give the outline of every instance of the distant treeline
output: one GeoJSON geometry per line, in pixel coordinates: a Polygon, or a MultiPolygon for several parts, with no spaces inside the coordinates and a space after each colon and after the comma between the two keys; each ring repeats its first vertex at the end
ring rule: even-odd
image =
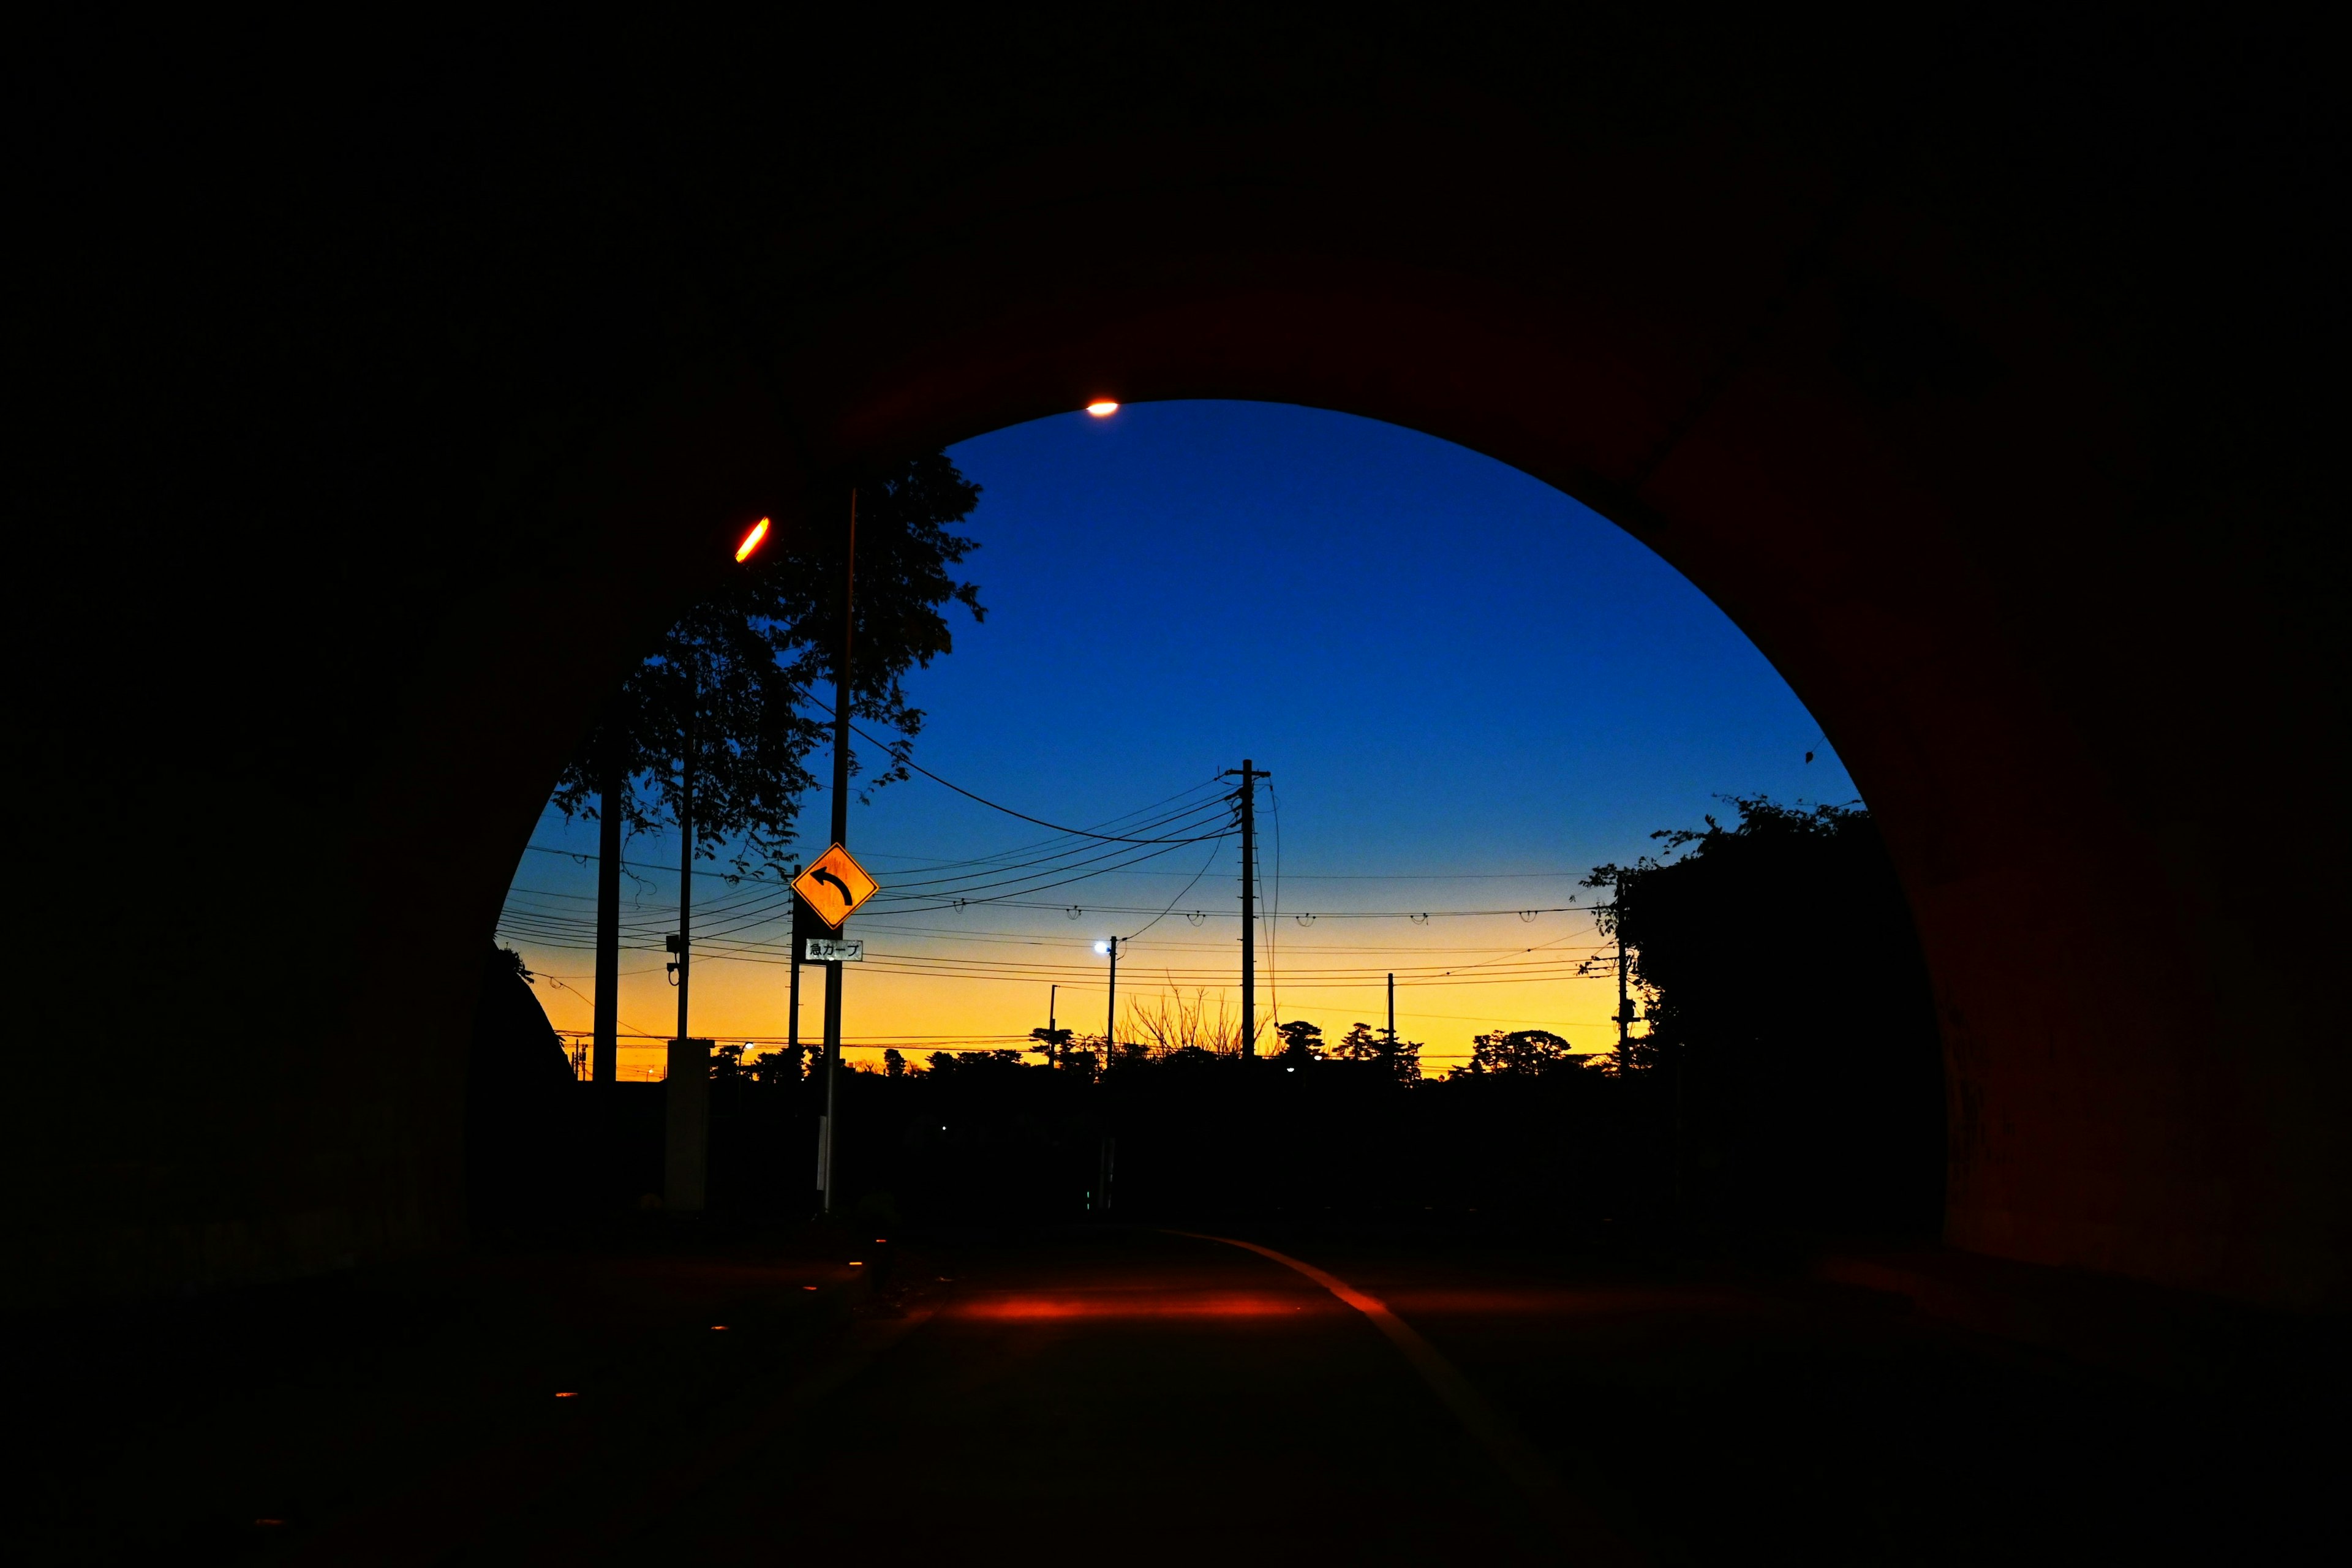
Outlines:
{"type": "MultiPolygon", "coordinates": [[[[1280,1025],[1278,1049],[1244,1059],[1196,997],[1117,1046],[1042,1029],[1030,1051],[933,1052],[921,1066],[887,1052],[884,1068],[840,1075],[835,1161],[841,1193],[875,1217],[956,1226],[1013,1220],[1454,1220],[1470,1215],[1596,1235],[1664,1226],[1735,1237],[1781,1230],[1927,1234],[1939,1223],[1943,1171],[1941,1067],[1934,1009],[1907,908],[1866,812],[1738,800],[1737,823],[1664,835],[1664,858],[1596,868],[1589,884],[1612,890],[1602,931],[1624,936],[1643,1020],[1622,1071],[1613,1054],[1578,1053],[1549,1030],[1496,1031],[1476,1037],[1471,1060],[1439,1078],[1423,1075],[1420,1047],[1360,1023],[1334,1042],[1303,1021],[1280,1025]]],[[[712,1063],[709,1201],[714,1211],[796,1216],[809,1210],[824,1083],[815,1051],[771,1051],[746,1063],[742,1047],[721,1047],[712,1063]]],[[[657,1188],[658,1116],[641,1109],[634,1133],[603,1116],[595,1202],[623,1204],[657,1188]]]]}

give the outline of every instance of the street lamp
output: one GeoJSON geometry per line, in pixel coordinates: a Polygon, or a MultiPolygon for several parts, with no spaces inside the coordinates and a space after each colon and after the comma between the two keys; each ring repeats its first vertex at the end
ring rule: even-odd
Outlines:
{"type": "Polygon", "coordinates": [[[1095,942],[1094,949],[1097,955],[1108,956],[1110,962],[1109,973],[1109,996],[1105,1041],[1107,1068],[1115,1041],[1117,968],[1122,939],[1115,937],[1095,942]]]}
{"type": "Polygon", "coordinates": [[[1106,398],[1093,401],[1086,405],[1086,412],[1096,418],[1106,418],[1116,413],[1120,405],[1117,401],[1106,398]]]}
{"type": "Polygon", "coordinates": [[[772,519],[763,516],[748,531],[734,552],[734,560],[740,563],[744,562],[763,544],[771,530],[772,519]]]}

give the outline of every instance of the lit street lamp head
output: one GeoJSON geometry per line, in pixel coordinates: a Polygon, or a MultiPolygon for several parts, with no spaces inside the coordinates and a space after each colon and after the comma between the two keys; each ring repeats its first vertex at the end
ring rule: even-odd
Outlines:
{"type": "Polygon", "coordinates": [[[1110,942],[1107,941],[1097,941],[1094,944],[1094,951],[1099,955],[1108,955],[1111,950],[1110,942]]]}
{"type": "Polygon", "coordinates": [[[735,550],[734,558],[739,563],[744,562],[763,544],[771,529],[771,518],[761,517],[746,533],[735,550]]]}
{"type": "Polygon", "coordinates": [[[1105,418],[1116,413],[1120,405],[1117,401],[1108,399],[1097,399],[1086,405],[1086,412],[1097,418],[1105,418]]]}

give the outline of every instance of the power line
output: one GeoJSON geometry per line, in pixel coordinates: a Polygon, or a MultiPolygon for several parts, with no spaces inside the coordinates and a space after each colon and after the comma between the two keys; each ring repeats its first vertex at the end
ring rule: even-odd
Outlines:
{"type": "Polygon", "coordinates": [[[1133,838],[1094,833],[1085,829],[1070,828],[1007,806],[964,788],[899,754],[886,742],[877,739],[853,724],[849,726],[855,733],[890,752],[900,765],[908,767],[951,791],[1003,814],[1067,835],[1100,839],[1108,842],[1143,843],[1168,842],[1160,839],[1133,838]]]}
{"type": "MultiPolygon", "coordinates": [[[[1013,873],[1042,865],[1049,868],[1028,877],[1004,876],[941,888],[939,883],[956,883],[957,878],[941,878],[899,884],[878,897],[901,900],[940,899],[1038,879],[1063,871],[1124,856],[1116,866],[1100,866],[1087,876],[1103,875],[1155,858],[1189,844],[1214,841],[1231,836],[1231,827],[1219,832],[1169,839],[1118,839],[1104,841],[1118,847],[1096,850],[1088,858],[1068,859],[1078,848],[1066,850],[1028,862],[991,868],[1013,873]],[[1156,846],[1160,847],[1132,848],[1129,846],[1156,846]],[[901,889],[930,890],[903,892],[901,889]]],[[[1208,806],[1180,813],[1171,822],[1199,816],[1205,824],[1208,806]]],[[[1092,844],[1077,847],[1093,849],[1092,844]]]]}
{"type": "MultiPolygon", "coordinates": [[[[1172,838],[1115,837],[1094,835],[1094,840],[1121,847],[1099,850],[1088,858],[1070,862],[1065,858],[1076,848],[1023,865],[997,868],[1013,873],[1042,865],[1045,869],[918,891],[893,889],[877,896],[885,909],[897,904],[903,912],[1003,901],[1115,873],[1191,843],[1221,842],[1228,832],[1172,838]],[[1115,864],[1094,864],[1107,858],[1115,864]]],[[[782,916],[790,900],[790,889],[770,883],[772,889],[727,902],[706,913],[708,937],[752,928],[782,916]]],[[[509,909],[501,922],[542,929],[578,919],[557,911],[518,911],[509,909]]],[[[1175,823],[1224,808],[1222,800],[1184,807],[1160,819],[1175,823]]],[[[628,922],[640,935],[667,927],[667,912],[628,922]]]]}
{"type": "MultiPolygon", "coordinates": [[[[1563,913],[1591,915],[1594,910],[1590,907],[1564,906],[1517,910],[1505,909],[1411,911],[1345,911],[1316,915],[1317,920],[1405,920],[1423,924],[1433,920],[1492,918],[1563,913]]],[[[572,945],[553,939],[590,929],[590,921],[577,917],[508,912],[500,915],[499,929],[522,931],[544,937],[550,946],[572,945]]],[[[1106,915],[1129,914],[1150,916],[1162,914],[1163,908],[1107,904],[1070,905],[1028,901],[1011,897],[964,900],[970,905],[1066,913],[1077,910],[1106,915]]],[[[959,908],[956,900],[889,911],[899,916],[918,915],[959,908]]],[[[968,936],[975,940],[1020,940],[1017,934],[978,931],[967,933],[939,931],[941,935],[968,936]]],[[[1195,911],[1203,920],[1238,917],[1202,909],[1195,911]]],[[[651,937],[656,926],[638,921],[635,935],[651,937]]],[[[863,917],[875,925],[890,926],[886,916],[863,917]]],[[[749,929],[754,922],[729,926],[728,932],[749,929]]],[[[779,922],[786,917],[780,913],[771,918],[779,922]]],[[[1390,951],[1383,948],[1359,951],[1390,951]]]]}
{"type": "Polygon", "coordinates": [[[1266,779],[1269,802],[1273,808],[1275,837],[1275,878],[1266,929],[1268,966],[1269,1003],[1277,1029],[1281,1019],[1279,1005],[1277,938],[1280,917],[1281,867],[1281,843],[1278,796],[1269,773],[1266,779]]]}
{"type": "Polygon", "coordinates": [[[1216,858],[1217,848],[1213,845],[1211,851],[1201,868],[1170,903],[1135,933],[1121,940],[1126,942],[1131,942],[1164,918],[1201,879],[1216,858]]]}

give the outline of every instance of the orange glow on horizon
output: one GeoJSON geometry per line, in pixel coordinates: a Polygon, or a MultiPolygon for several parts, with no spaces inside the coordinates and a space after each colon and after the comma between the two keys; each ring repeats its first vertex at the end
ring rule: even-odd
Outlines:
{"type": "Polygon", "coordinates": [[[1107,417],[1116,413],[1120,405],[1117,401],[1108,399],[1099,399],[1086,405],[1086,412],[1097,418],[1107,417]]]}
{"type": "Polygon", "coordinates": [[[735,551],[734,559],[739,563],[743,562],[762,544],[771,528],[771,519],[763,516],[750,530],[735,551]]]}
{"type": "MultiPolygon", "coordinates": [[[[850,993],[845,1059],[866,1070],[880,1069],[885,1047],[898,1047],[908,1067],[919,1071],[934,1048],[1017,1048],[1028,1045],[1034,1001],[1024,974],[981,980],[893,971],[895,965],[868,963],[850,993]]],[[[1483,971],[1458,979],[1426,974],[1411,992],[1400,974],[1399,1027],[1426,1044],[1421,1059],[1424,1073],[1434,1078],[1469,1059],[1473,1036],[1496,1028],[1544,1027],[1564,1034],[1580,1054],[1614,1048],[1614,978],[1575,974],[1545,973],[1507,984],[1477,985],[1483,971]]],[[[755,1059],[781,1047],[789,1030],[783,988],[769,984],[775,971],[761,963],[731,961],[696,965],[697,1034],[759,1042],[745,1056],[755,1059]]],[[[1285,1012],[1315,1020],[1335,1039],[1355,1020],[1382,1020],[1381,978],[1300,979],[1297,1008],[1287,966],[1281,988],[1285,1012]]],[[[1447,964],[1498,951],[1525,949],[1527,927],[1508,913],[1495,920],[1465,921],[1447,939],[1480,951],[1417,955],[1418,931],[1396,933],[1399,963],[1447,964]]],[[[1307,931],[1285,924],[1284,946],[1302,963],[1386,964],[1387,952],[1366,958],[1342,946],[1328,960],[1314,948],[1362,936],[1328,920],[1307,931]]],[[[535,988],[553,1026],[575,1040],[593,1036],[592,987],[564,988],[543,984],[535,988]]],[[[622,976],[623,1016],[647,1019],[676,1003],[657,966],[622,976]]],[[[652,1037],[626,1035],[618,1041],[620,1077],[630,1082],[659,1081],[667,1047],[652,1037]]],[[[1086,973],[1045,977],[1094,986],[1090,1027],[1099,1029],[1103,978],[1090,949],[1091,933],[1069,951],[1086,973]]],[[[563,973],[569,954],[524,940],[520,945],[536,967],[563,973]]],[[[938,950],[943,956],[994,956],[991,947],[950,942],[938,950]]],[[[1228,984],[1212,987],[1210,1005],[1235,999],[1228,984]]],[[[812,1000],[803,1034],[817,1023],[812,1000]]],[[[1198,956],[1181,948],[1175,963],[1198,956]]]]}

